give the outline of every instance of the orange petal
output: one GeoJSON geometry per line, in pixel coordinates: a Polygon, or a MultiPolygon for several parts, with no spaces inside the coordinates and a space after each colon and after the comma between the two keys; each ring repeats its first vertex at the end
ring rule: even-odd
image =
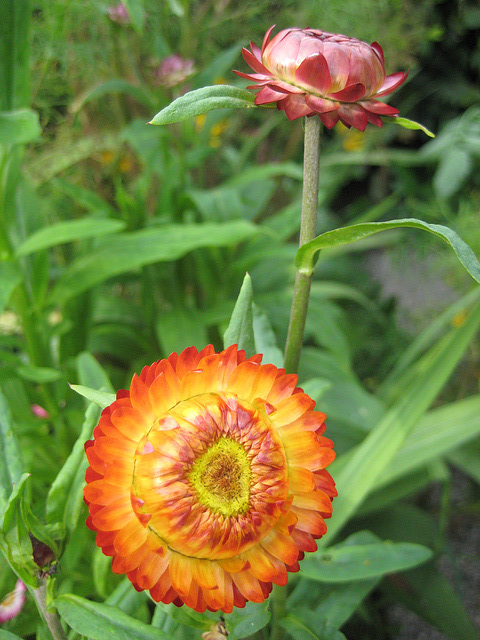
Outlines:
{"type": "Polygon", "coordinates": [[[262,546],[256,545],[247,551],[244,556],[248,561],[250,565],[250,571],[255,577],[264,582],[271,582],[283,586],[287,583],[288,577],[285,564],[273,556],[262,546]]]}
{"type": "Polygon", "coordinates": [[[103,479],[90,482],[84,489],[84,496],[87,501],[100,505],[106,505],[126,495],[125,487],[121,487],[110,484],[103,479]]]}
{"type": "Polygon", "coordinates": [[[169,566],[170,579],[173,587],[181,597],[187,596],[190,590],[192,579],[192,573],[190,563],[190,558],[172,551],[169,566]]]}
{"type": "Polygon", "coordinates": [[[136,575],[136,581],[140,589],[151,589],[156,584],[167,567],[169,562],[169,554],[166,554],[162,557],[155,553],[150,552],[139,565],[136,575]]]}
{"type": "Polygon", "coordinates": [[[261,545],[267,549],[271,554],[287,565],[293,564],[298,558],[298,549],[294,541],[290,535],[286,535],[280,532],[275,528],[267,534],[267,536],[262,540],[261,545]]]}
{"type": "Polygon", "coordinates": [[[102,530],[110,531],[122,529],[131,519],[136,517],[133,512],[129,495],[118,499],[103,508],[93,516],[92,521],[95,527],[102,530]]]}
{"type": "Polygon", "coordinates": [[[324,423],[326,418],[325,414],[317,411],[307,411],[307,412],[292,422],[281,427],[279,431],[282,437],[287,437],[287,436],[300,431],[315,431],[317,436],[320,436],[326,428],[324,423]]]}
{"type": "Polygon", "coordinates": [[[124,556],[131,554],[144,544],[147,538],[148,532],[140,523],[137,518],[131,520],[120,530],[115,538],[114,543],[115,548],[119,554],[124,556]]]}
{"type": "Polygon", "coordinates": [[[313,491],[315,488],[315,480],[314,473],[311,471],[302,467],[290,465],[288,472],[290,492],[295,493],[313,491]]]}
{"type": "Polygon", "coordinates": [[[235,393],[240,399],[247,399],[251,398],[251,394],[259,368],[259,365],[254,362],[246,361],[237,366],[232,373],[228,382],[228,387],[227,389],[229,393],[235,393]]]}
{"type": "Polygon", "coordinates": [[[138,442],[146,432],[150,426],[149,421],[145,419],[144,415],[132,407],[124,407],[120,406],[115,408],[110,417],[111,422],[118,430],[122,434],[127,438],[136,442],[138,442]]]}
{"type": "Polygon", "coordinates": [[[233,574],[232,577],[234,583],[242,595],[248,600],[259,603],[265,601],[265,596],[259,580],[253,576],[249,570],[247,570],[233,574]]]}
{"type": "Polygon", "coordinates": [[[307,493],[299,493],[294,495],[293,504],[294,506],[318,511],[324,515],[326,514],[331,515],[332,511],[332,503],[330,498],[326,494],[321,491],[315,491],[307,493]]]}
{"type": "Polygon", "coordinates": [[[120,555],[115,556],[112,563],[112,570],[117,574],[129,572],[138,567],[140,564],[150,552],[149,547],[145,544],[126,556],[120,555]]]}
{"type": "Polygon", "coordinates": [[[323,518],[318,512],[298,507],[292,506],[292,510],[298,518],[296,528],[309,533],[316,537],[322,536],[327,532],[327,528],[323,518]]]}
{"type": "Polygon", "coordinates": [[[154,380],[149,389],[149,396],[152,410],[156,417],[160,418],[170,409],[177,404],[180,399],[180,383],[175,373],[170,374],[161,372],[154,380]]]}
{"type": "Polygon", "coordinates": [[[150,589],[150,593],[154,601],[158,602],[168,600],[170,603],[178,594],[172,588],[169,571],[169,568],[167,567],[160,577],[155,585],[150,589]],[[174,595],[171,599],[167,598],[167,594],[170,596],[174,595]]]}
{"type": "Polygon", "coordinates": [[[278,403],[292,395],[298,381],[298,376],[294,374],[287,374],[285,375],[281,375],[276,378],[271,390],[266,398],[267,401],[273,405],[277,405],[278,403]]]}
{"type": "Polygon", "coordinates": [[[313,471],[323,468],[332,462],[335,457],[335,454],[332,449],[320,446],[316,434],[310,431],[308,431],[289,436],[283,439],[284,447],[289,464],[295,466],[302,466],[313,471]]]}
{"type": "Polygon", "coordinates": [[[306,393],[297,393],[279,402],[276,406],[276,411],[269,415],[270,418],[277,428],[290,423],[314,408],[315,403],[306,393]]]}
{"type": "Polygon", "coordinates": [[[132,406],[140,412],[144,416],[153,420],[154,416],[149,397],[149,389],[136,373],[133,375],[130,387],[130,397],[132,406]]]}

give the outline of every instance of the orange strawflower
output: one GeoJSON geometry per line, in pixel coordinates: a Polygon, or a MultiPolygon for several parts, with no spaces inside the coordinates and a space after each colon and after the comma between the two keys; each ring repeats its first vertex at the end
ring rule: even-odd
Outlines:
{"type": "Polygon", "coordinates": [[[144,368],[139,376],[134,375],[129,391],[118,391],[116,401],[103,411],[93,439],[85,444],[89,464],[84,495],[90,514],[86,524],[97,533],[96,542],[106,555],[113,557],[113,572],[126,573],[137,590],[149,590],[154,601],[188,606],[202,613],[206,609],[228,613],[249,601],[264,602],[275,584],[286,585],[288,571],[297,572],[304,552],[316,550],[315,539],[327,532],[324,519],[331,515],[331,500],[336,494],[334,482],[325,468],[334,460],[333,443],[323,436],[325,415],[314,410],[315,402],[297,386],[297,376],[269,364],[261,365],[261,354],[247,359],[245,353],[234,345],[217,354],[211,344],[199,352],[194,346],[144,368]]]}

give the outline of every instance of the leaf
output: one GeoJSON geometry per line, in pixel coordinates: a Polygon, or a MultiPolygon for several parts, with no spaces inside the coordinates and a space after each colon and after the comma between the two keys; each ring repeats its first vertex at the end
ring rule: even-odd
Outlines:
{"type": "Polygon", "coordinates": [[[113,78],[89,90],[73,102],[70,106],[69,110],[73,113],[78,113],[87,103],[100,98],[111,93],[120,93],[129,95],[136,99],[141,104],[151,109],[153,105],[153,101],[147,93],[142,88],[132,84],[126,80],[113,78]]]}
{"type": "Polygon", "coordinates": [[[78,474],[78,470],[81,469],[82,487],[83,489],[83,478],[87,465],[84,449],[84,444],[91,436],[94,428],[98,421],[100,413],[99,407],[91,403],[87,409],[85,415],[85,419],[79,436],[75,444],[71,453],[56,477],[48,493],[46,505],[46,512],[47,522],[61,522],[65,523],[67,516],[71,520],[73,511],[77,512],[72,503],[72,494],[79,493],[76,491],[75,480],[78,474]]]}
{"type": "Polygon", "coordinates": [[[12,262],[2,262],[0,265],[0,314],[2,313],[8,303],[13,292],[21,281],[21,275],[17,265],[12,262]]]}
{"type": "Polygon", "coordinates": [[[363,580],[410,569],[432,558],[432,551],[423,545],[408,543],[396,543],[388,541],[383,542],[360,545],[348,545],[328,548],[324,553],[306,557],[302,563],[302,573],[308,578],[324,582],[348,582],[354,580],[363,580]]]}
{"type": "Polygon", "coordinates": [[[32,546],[27,527],[22,514],[26,507],[22,504],[25,499],[25,491],[30,474],[24,473],[14,486],[3,514],[0,512],[0,549],[11,568],[25,584],[37,589],[38,583],[37,574],[38,568],[32,558],[32,546]]]}
{"type": "Polygon", "coordinates": [[[22,379],[40,384],[58,381],[63,378],[63,373],[61,371],[47,367],[39,367],[27,364],[22,364],[15,368],[17,373],[22,379]]]}
{"type": "Polygon", "coordinates": [[[438,167],[433,178],[433,186],[438,197],[446,199],[455,194],[461,187],[472,170],[473,163],[473,159],[470,153],[464,149],[457,147],[453,147],[444,152],[441,157],[438,167]]]}
{"type": "Polygon", "coordinates": [[[0,640],[21,640],[23,639],[19,636],[7,631],[0,629],[0,640]]]}
{"type": "Polygon", "coordinates": [[[116,607],[90,601],[84,598],[71,594],[63,594],[56,599],[54,603],[61,616],[74,631],[93,640],[171,640],[171,636],[129,616],[116,607]]]}
{"type": "Polygon", "coordinates": [[[334,462],[332,472],[335,478],[338,492],[332,517],[329,523],[328,532],[320,541],[320,545],[325,545],[354,514],[361,503],[375,486],[383,471],[387,469],[395,455],[400,449],[405,439],[436,397],[458,363],[466,347],[474,336],[480,322],[480,304],[477,304],[467,318],[462,326],[454,329],[434,348],[428,364],[406,390],[402,397],[391,409],[387,411],[362,443],[334,462]]]}
{"type": "Polygon", "coordinates": [[[421,124],[403,117],[386,117],[382,117],[382,121],[392,123],[402,126],[404,128],[411,130],[420,130],[424,132],[428,136],[433,138],[436,136],[432,132],[422,125],[421,124]]]}
{"type": "Polygon", "coordinates": [[[448,460],[461,469],[480,485],[480,439],[465,446],[461,447],[451,452],[448,456],[448,460]]]}
{"type": "Polygon", "coordinates": [[[51,294],[50,303],[55,304],[62,304],[67,300],[112,277],[153,263],[176,260],[193,250],[202,247],[230,246],[246,240],[259,232],[259,228],[248,221],[233,221],[220,224],[176,224],[144,229],[136,232],[116,234],[111,237],[99,239],[98,247],[85,256],[78,258],[67,268],[58,281],[51,294]]]}
{"type": "Polygon", "coordinates": [[[236,343],[240,349],[245,349],[248,358],[255,354],[255,341],[253,327],[253,291],[251,279],[248,272],[245,277],[231,317],[229,325],[224,335],[224,348],[236,343]]]}
{"type": "Polygon", "coordinates": [[[259,353],[263,354],[262,363],[265,364],[269,363],[281,368],[283,367],[283,354],[277,345],[276,337],[266,314],[253,303],[253,328],[255,347],[255,353],[259,353]]]}
{"type": "Polygon", "coordinates": [[[2,145],[17,144],[26,144],[38,138],[41,133],[38,114],[34,111],[30,109],[20,109],[15,111],[0,112],[0,141],[2,145]]]}
{"type": "Polygon", "coordinates": [[[299,248],[295,259],[295,263],[300,272],[310,275],[313,271],[315,257],[318,251],[322,249],[335,247],[356,242],[381,231],[405,227],[409,227],[426,230],[439,237],[450,245],[463,265],[471,276],[480,284],[480,265],[472,249],[451,229],[442,225],[430,224],[420,220],[412,218],[393,221],[365,223],[353,225],[326,232],[299,248]]]}
{"type": "Polygon", "coordinates": [[[94,403],[104,409],[115,401],[117,395],[99,390],[94,389],[81,385],[77,385],[69,384],[70,388],[77,393],[81,395],[91,402],[94,403]]]}
{"type": "Polygon", "coordinates": [[[449,453],[462,444],[480,435],[480,394],[451,403],[430,412],[422,418],[394,457],[391,463],[378,480],[377,487],[382,487],[400,477],[408,474],[438,457],[449,453]]]}
{"type": "Polygon", "coordinates": [[[95,389],[102,389],[113,393],[114,389],[107,374],[103,368],[93,356],[88,352],[82,352],[76,357],[78,374],[81,385],[95,389]]]}
{"type": "Polygon", "coordinates": [[[22,2],[15,0],[1,0],[0,6],[0,111],[12,110],[27,106],[30,100],[30,27],[32,10],[31,3],[26,1],[22,2]]]}
{"type": "Polygon", "coordinates": [[[160,125],[168,124],[185,120],[208,112],[212,110],[226,108],[235,109],[253,107],[255,96],[248,91],[231,85],[214,85],[188,92],[175,100],[156,115],[149,124],[160,125]]]}
{"type": "Polygon", "coordinates": [[[22,475],[22,466],[20,452],[18,445],[15,438],[11,413],[7,401],[0,391],[0,511],[2,513],[15,484],[18,484],[22,475]]]}
{"type": "Polygon", "coordinates": [[[130,18],[132,24],[136,32],[140,35],[142,34],[144,24],[145,20],[145,12],[143,2],[143,0],[125,0],[125,5],[130,18]]]}
{"type": "Polygon", "coordinates": [[[97,237],[118,232],[125,228],[125,223],[119,220],[105,219],[93,217],[88,217],[80,220],[76,220],[57,223],[46,227],[37,231],[30,236],[17,248],[16,253],[17,257],[25,256],[38,251],[63,244],[88,238],[97,237]]]}
{"type": "Polygon", "coordinates": [[[178,305],[169,312],[161,313],[159,316],[155,326],[157,336],[164,353],[169,354],[175,352],[179,353],[188,346],[194,346],[201,350],[208,342],[207,327],[203,320],[202,316],[196,308],[184,309],[178,305]]]}
{"type": "Polygon", "coordinates": [[[313,612],[307,609],[300,608],[295,611],[295,614],[290,613],[285,617],[279,620],[279,624],[296,640],[347,640],[344,634],[313,612]]]}

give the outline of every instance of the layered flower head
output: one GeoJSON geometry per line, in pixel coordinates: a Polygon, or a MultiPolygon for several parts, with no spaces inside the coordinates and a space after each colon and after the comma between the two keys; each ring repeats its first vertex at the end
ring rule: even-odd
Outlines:
{"type": "Polygon", "coordinates": [[[90,514],[86,524],[97,533],[96,541],[106,555],[113,557],[113,572],[126,573],[137,590],[148,589],[154,601],[187,605],[200,612],[205,610],[231,612],[234,606],[243,607],[247,601],[262,602],[269,596],[273,584],[286,585],[288,571],[298,571],[303,552],[316,550],[315,539],[327,532],[324,519],[331,515],[331,500],[336,494],[334,482],[325,468],[334,458],[333,443],[323,436],[325,415],[314,410],[315,402],[296,386],[297,377],[269,364],[261,365],[261,354],[249,358],[234,345],[217,354],[211,344],[199,352],[193,347],[144,368],[140,376],[134,375],[129,391],[118,391],[116,401],[103,411],[93,439],[84,445],[90,465],[87,471],[84,495],[90,514]]]}
{"type": "Polygon", "coordinates": [[[382,47],[375,42],[370,45],[354,38],[313,29],[292,28],[281,31],[270,40],[272,26],[266,33],[261,50],[251,42],[251,51],[243,49],[243,58],[256,73],[247,74],[236,71],[237,75],[255,81],[249,88],[259,89],[254,104],[261,105],[276,103],[278,109],[285,112],[290,121],[303,116],[318,115],[325,126],[330,129],[339,121],[348,126],[364,131],[368,122],[380,127],[382,123],[381,116],[397,116],[399,110],[376,99],[391,93],[405,81],[407,73],[399,72],[386,77],[382,47]]]}

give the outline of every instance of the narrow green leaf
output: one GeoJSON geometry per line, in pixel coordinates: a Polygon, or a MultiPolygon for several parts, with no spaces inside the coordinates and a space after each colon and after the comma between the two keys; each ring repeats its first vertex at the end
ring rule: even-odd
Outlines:
{"type": "Polygon", "coordinates": [[[378,479],[400,449],[405,439],[436,397],[458,363],[465,349],[477,331],[480,320],[480,304],[476,305],[461,327],[453,329],[435,349],[424,370],[412,383],[401,398],[381,419],[360,445],[334,462],[332,472],[336,480],[338,492],[329,526],[327,535],[321,539],[320,545],[323,545],[335,535],[354,513],[363,500],[374,487],[378,479]]]}
{"type": "Polygon", "coordinates": [[[304,245],[298,250],[295,261],[296,266],[301,272],[309,274],[313,272],[315,257],[320,250],[339,246],[356,242],[381,231],[406,227],[410,227],[428,231],[439,237],[450,245],[467,271],[480,284],[480,265],[473,251],[454,231],[442,225],[431,224],[412,218],[392,221],[357,224],[326,232],[304,245]]]}
{"type": "Polygon", "coordinates": [[[96,359],[88,352],[82,352],[76,358],[78,374],[81,385],[95,389],[101,389],[113,393],[114,389],[106,372],[96,359]]]}
{"type": "Polygon", "coordinates": [[[438,457],[449,453],[462,444],[480,435],[480,394],[444,406],[430,412],[422,418],[394,457],[391,463],[378,480],[376,487],[382,487],[400,477],[410,473],[438,457]]]}
{"type": "Polygon", "coordinates": [[[116,607],[90,601],[84,598],[71,594],[63,594],[56,599],[54,603],[61,616],[74,631],[93,640],[171,640],[170,635],[143,623],[129,616],[116,607]]]}
{"type": "Polygon", "coordinates": [[[253,291],[251,279],[248,272],[245,277],[231,317],[229,325],[224,335],[224,347],[234,344],[238,344],[239,349],[244,349],[249,357],[255,354],[255,342],[253,326],[253,291]]]}
{"type": "Polygon", "coordinates": [[[424,132],[428,136],[433,138],[436,136],[432,132],[422,125],[412,120],[402,117],[391,117],[386,116],[382,117],[382,121],[393,123],[401,126],[404,128],[411,130],[420,130],[424,132]]]}
{"type": "Polygon", "coordinates": [[[103,409],[105,408],[114,402],[117,396],[114,394],[99,390],[94,389],[81,385],[75,385],[69,384],[70,388],[77,393],[81,395],[91,402],[99,406],[103,409]]]}
{"type": "Polygon", "coordinates": [[[0,511],[3,511],[15,484],[18,484],[22,475],[22,466],[20,452],[18,445],[15,438],[11,413],[7,402],[2,393],[0,391],[0,511]]]}
{"type": "Polygon", "coordinates": [[[38,367],[27,364],[20,364],[16,369],[17,374],[22,378],[28,381],[38,383],[36,384],[41,384],[58,381],[63,378],[63,373],[61,371],[47,367],[38,367]]]}
{"type": "Polygon", "coordinates": [[[447,456],[449,461],[461,469],[480,485],[480,439],[474,442],[453,451],[447,456]]]}
{"type": "Polygon", "coordinates": [[[283,366],[283,354],[277,345],[276,337],[266,314],[253,303],[253,327],[255,346],[255,352],[263,354],[262,364],[270,363],[282,369],[283,366]]]}
{"type": "Polygon", "coordinates": [[[259,228],[248,221],[233,221],[224,223],[184,224],[175,224],[145,229],[136,232],[116,234],[107,238],[101,238],[98,242],[98,247],[85,256],[76,259],[65,271],[52,291],[50,302],[54,304],[62,304],[67,300],[112,277],[156,262],[173,261],[200,247],[230,246],[246,240],[259,232],[259,228]]]}
{"type": "Polygon", "coordinates": [[[140,35],[142,34],[145,20],[145,12],[144,7],[143,0],[125,0],[125,5],[127,9],[131,22],[136,32],[140,35]]]}
{"type": "Polygon", "coordinates": [[[160,125],[168,124],[188,119],[208,112],[212,110],[225,108],[234,109],[253,107],[255,96],[248,91],[231,85],[214,85],[189,92],[175,100],[156,115],[149,124],[160,125]]]}
{"type": "Polygon", "coordinates": [[[295,611],[295,613],[290,613],[279,621],[281,626],[287,631],[290,636],[296,640],[347,640],[345,635],[323,619],[319,618],[317,614],[309,610],[300,608],[295,611]]]}
{"type": "Polygon", "coordinates": [[[5,145],[16,144],[26,144],[38,138],[41,133],[38,114],[34,111],[30,109],[20,109],[15,111],[0,112],[0,142],[5,145]]]}
{"type": "Polygon", "coordinates": [[[2,262],[0,265],[0,313],[2,313],[9,301],[12,293],[21,281],[21,274],[16,264],[12,262],[2,262]]]}
{"type": "Polygon", "coordinates": [[[148,108],[152,108],[154,102],[149,95],[140,87],[134,85],[122,79],[111,79],[88,91],[73,102],[70,106],[70,111],[76,113],[82,109],[87,103],[112,93],[120,93],[129,95],[148,108]]]}
{"type": "Polygon", "coordinates": [[[16,0],[2,0],[0,6],[0,110],[4,111],[17,109],[28,105],[30,101],[30,29],[32,9],[30,0],[24,0],[20,2],[16,0]]]}
{"type": "Polygon", "coordinates": [[[23,639],[19,636],[10,632],[0,629],[0,640],[21,640],[23,639]]]}
{"type": "Polygon", "coordinates": [[[125,223],[119,220],[105,219],[89,217],[79,220],[67,221],[54,224],[39,230],[27,238],[17,249],[16,253],[17,257],[29,255],[31,253],[63,244],[88,238],[97,237],[118,232],[125,228],[125,223]]]}
{"type": "Polygon", "coordinates": [[[410,569],[432,558],[432,551],[423,545],[408,543],[396,543],[388,541],[383,542],[360,545],[351,545],[331,547],[322,553],[306,557],[302,563],[302,573],[308,578],[324,582],[348,582],[354,580],[363,580],[410,569]]]}
{"type": "Polygon", "coordinates": [[[87,409],[85,415],[85,419],[79,436],[75,444],[71,453],[51,486],[47,497],[46,510],[47,522],[65,522],[65,517],[71,513],[70,507],[67,514],[66,506],[75,484],[75,478],[80,467],[85,472],[87,465],[84,450],[84,444],[91,437],[93,429],[97,423],[100,413],[100,409],[95,404],[90,404],[87,409]]]}
{"type": "Polygon", "coordinates": [[[31,474],[24,473],[14,486],[5,509],[4,513],[0,512],[0,548],[12,570],[17,574],[24,583],[34,588],[38,587],[38,568],[32,558],[32,546],[28,529],[23,517],[25,507],[22,503],[25,499],[25,490],[31,474]]]}

